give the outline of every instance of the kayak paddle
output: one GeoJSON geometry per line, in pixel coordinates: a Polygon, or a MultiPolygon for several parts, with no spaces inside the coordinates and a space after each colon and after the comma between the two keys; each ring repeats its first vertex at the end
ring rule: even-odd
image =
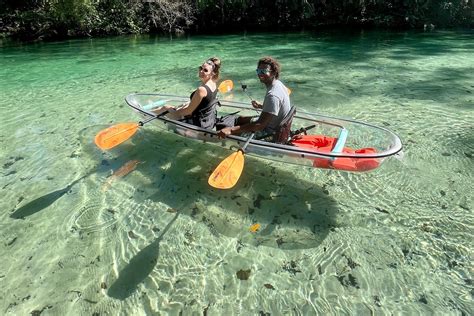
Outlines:
{"type": "Polygon", "coordinates": [[[238,151],[231,154],[219,164],[210,176],[208,180],[208,184],[214,188],[223,189],[227,189],[231,188],[236,184],[240,177],[244,166],[244,156],[245,150],[251,140],[254,136],[253,132],[248,138],[245,143],[238,151]]]}
{"type": "Polygon", "coordinates": [[[112,148],[124,142],[134,135],[138,129],[140,127],[149,122],[162,116],[167,114],[168,110],[158,115],[152,117],[148,119],[143,122],[141,121],[137,123],[120,123],[105,129],[99,132],[95,137],[95,143],[99,148],[103,150],[107,150],[112,148]]]}
{"type": "Polygon", "coordinates": [[[232,80],[226,80],[220,83],[218,88],[219,92],[223,93],[224,94],[231,91],[233,88],[234,84],[232,80]]]}

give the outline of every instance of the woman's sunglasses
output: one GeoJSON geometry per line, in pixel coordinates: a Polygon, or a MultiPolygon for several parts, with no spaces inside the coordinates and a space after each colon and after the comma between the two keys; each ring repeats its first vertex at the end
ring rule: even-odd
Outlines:
{"type": "Polygon", "coordinates": [[[199,66],[199,71],[202,71],[207,74],[208,73],[212,72],[211,71],[210,69],[205,68],[201,66],[199,66]]]}

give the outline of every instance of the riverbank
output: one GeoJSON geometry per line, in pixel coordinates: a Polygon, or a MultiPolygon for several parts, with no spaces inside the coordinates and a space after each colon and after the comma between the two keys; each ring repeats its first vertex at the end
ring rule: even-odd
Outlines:
{"type": "Polygon", "coordinates": [[[320,0],[299,2],[285,1],[272,2],[258,1],[222,1],[216,5],[214,1],[201,1],[197,2],[164,0],[156,1],[127,1],[123,0],[105,1],[82,1],[76,0],[53,2],[43,0],[31,2],[20,2],[8,0],[0,3],[0,38],[8,38],[24,42],[60,40],[74,38],[97,37],[132,34],[197,34],[221,32],[262,31],[292,31],[346,28],[366,29],[375,28],[394,30],[406,29],[429,30],[444,28],[473,28],[473,1],[464,1],[440,3],[422,2],[412,0],[394,4],[390,2],[374,3],[365,1],[355,2],[347,0],[335,3],[320,0]]]}

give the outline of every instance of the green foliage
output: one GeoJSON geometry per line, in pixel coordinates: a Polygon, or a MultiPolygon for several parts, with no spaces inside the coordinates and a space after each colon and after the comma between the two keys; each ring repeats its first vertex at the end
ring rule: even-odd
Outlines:
{"type": "Polygon", "coordinates": [[[305,0],[140,0],[0,0],[0,35],[28,40],[60,38],[79,36],[92,36],[148,32],[181,33],[192,28],[195,31],[236,30],[249,29],[264,30],[313,28],[323,26],[355,26],[362,27],[371,26],[395,28],[424,28],[462,26],[473,27],[474,0],[305,0]]]}

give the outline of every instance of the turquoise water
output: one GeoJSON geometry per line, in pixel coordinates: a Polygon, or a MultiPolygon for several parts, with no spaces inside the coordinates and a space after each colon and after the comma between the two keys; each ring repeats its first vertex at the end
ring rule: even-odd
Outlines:
{"type": "Polygon", "coordinates": [[[437,32],[429,33],[386,33],[378,32],[340,33],[248,34],[181,38],[123,37],[0,47],[1,120],[0,145],[1,186],[0,314],[21,315],[40,312],[47,315],[146,315],[206,314],[210,315],[413,314],[474,315],[473,248],[474,63],[474,38],[472,32],[437,32]],[[111,124],[138,120],[122,99],[131,92],[153,92],[188,95],[197,84],[197,68],[207,57],[215,55],[223,60],[223,79],[231,79],[238,85],[233,93],[224,97],[247,102],[248,98],[238,87],[239,81],[247,85],[249,94],[260,100],[265,91],[255,76],[256,61],[263,55],[273,55],[283,64],[282,80],[292,89],[292,101],[302,110],[352,118],[385,127],[400,135],[405,151],[371,173],[355,174],[299,167],[248,157],[240,182],[231,191],[216,191],[207,185],[208,174],[230,152],[164,132],[149,123],[129,141],[108,152],[102,152],[93,145],[94,135],[111,124]],[[121,177],[110,175],[133,159],[139,162],[134,170],[121,177]],[[257,222],[262,227],[254,234],[248,229],[257,222]]]}

